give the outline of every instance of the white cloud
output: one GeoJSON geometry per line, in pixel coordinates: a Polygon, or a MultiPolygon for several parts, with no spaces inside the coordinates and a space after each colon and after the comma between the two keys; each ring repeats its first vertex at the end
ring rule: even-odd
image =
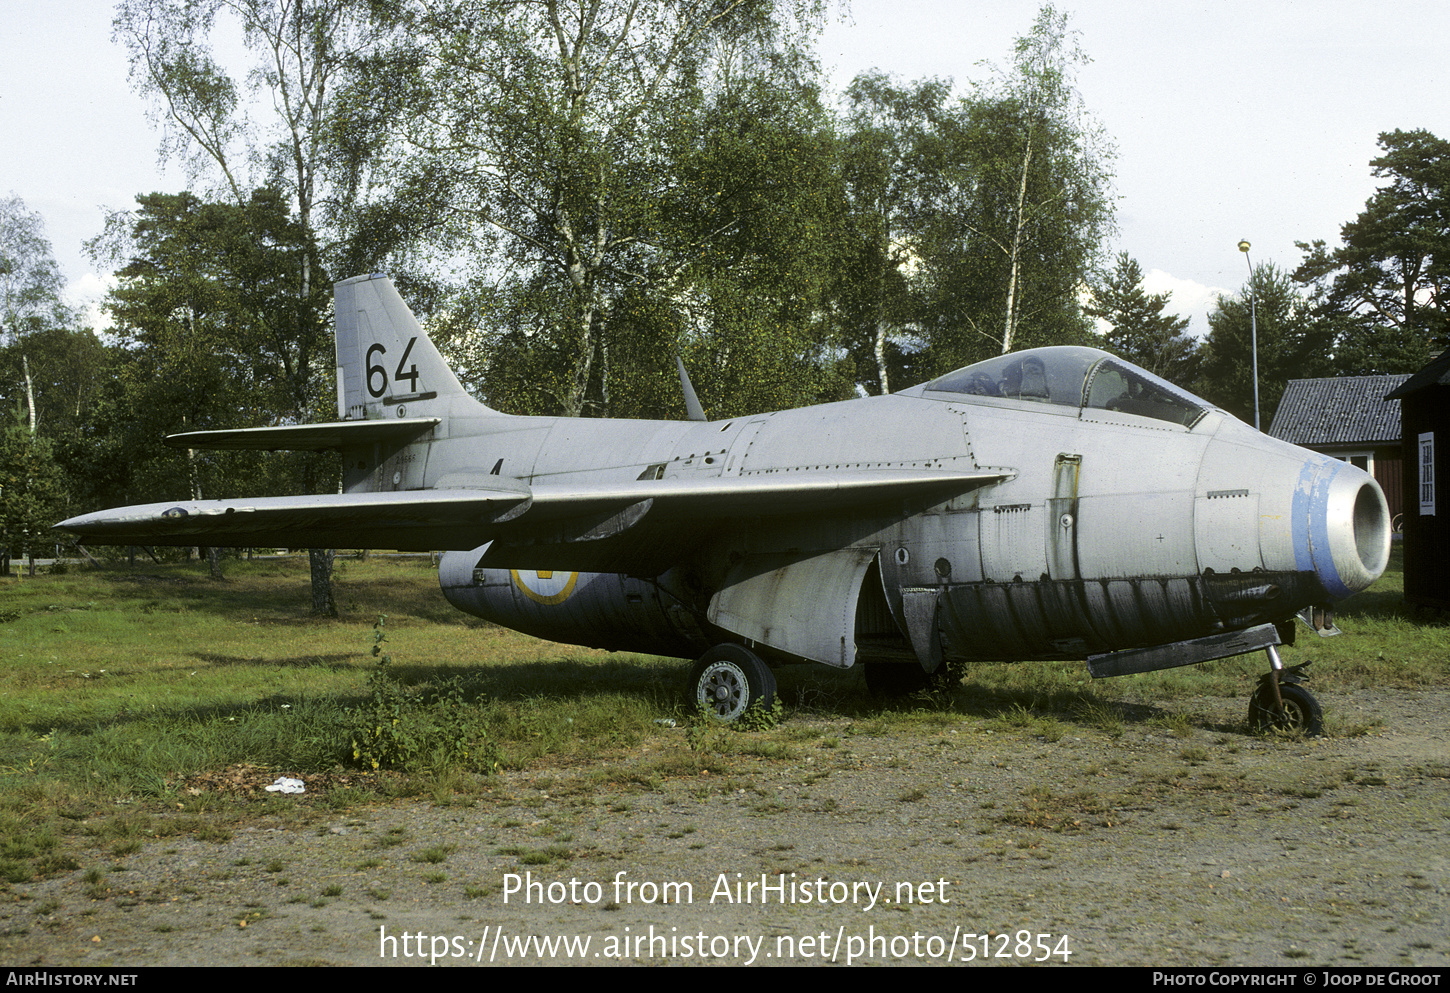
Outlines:
{"type": "Polygon", "coordinates": [[[102,301],[108,292],[119,283],[112,274],[102,275],[92,272],[86,272],[78,278],[70,280],[63,291],[64,302],[79,311],[81,316],[81,326],[87,326],[99,333],[111,328],[111,318],[101,310],[102,301]]]}
{"type": "MultiPolygon", "coordinates": [[[[1218,296],[1231,294],[1235,291],[1205,285],[1192,280],[1176,277],[1160,269],[1152,269],[1143,276],[1142,285],[1144,292],[1150,295],[1169,294],[1170,299],[1166,309],[1169,314],[1190,319],[1189,333],[1196,338],[1203,338],[1208,334],[1207,315],[1216,307],[1218,296]]],[[[1105,334],[1112,328],[1106,321],[1096,320],[1096,328],[1099,334],[1105,334]]],[[[1081,302],[1085,302],[1091,297],[1084,289],[1081,302]]]]}
{"type": "Polygon", "coordinates": [[[1208,333],[1207,314],[1216,307],[1218,296],[1231,294],[1236,291],[1205,285],[1192,280],[1176,277],[1160,269],[1151,269],[1144,275],[1143,284],[1145,292],[1151,295],[1166,293],[1170,295],[1169,311],[1180,317],[1190,317],[1190,332],[1196,337],[1202,338],[1208,333]]]}

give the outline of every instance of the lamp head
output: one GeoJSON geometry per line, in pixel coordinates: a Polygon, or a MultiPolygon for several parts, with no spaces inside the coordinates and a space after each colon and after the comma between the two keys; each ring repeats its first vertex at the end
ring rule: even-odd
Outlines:
{"type": "Polygon", "coordinates": [[[1238,244],[1238,249],[1242,252],[1247,254],[1250,249],[1250,242],[1246,240],[1241,240],[1238,244]]]}

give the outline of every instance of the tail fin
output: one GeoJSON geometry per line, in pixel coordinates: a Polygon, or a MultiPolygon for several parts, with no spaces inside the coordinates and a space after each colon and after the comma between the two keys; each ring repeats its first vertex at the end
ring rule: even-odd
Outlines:
{"type": "Polygon", "coordinates": [[[387,275],[364,275],[335,284],[337,382],[339,418],[349,420],[371,420],[409,416],[443,416],[454,413],[489,411],[469,395],[420,326],[387,275]]]}

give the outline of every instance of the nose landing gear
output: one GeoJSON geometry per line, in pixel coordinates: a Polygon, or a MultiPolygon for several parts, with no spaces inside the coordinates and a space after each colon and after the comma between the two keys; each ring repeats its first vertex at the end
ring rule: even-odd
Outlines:
{"type": "Polygon", "coordinates": [[[1317,700],[1302,684],[1308,677],[1307,669],[1309,661],[1285,668],[1272,645],[1266,649],[1273,669],[1263,676],[1250,701],[1248,719],[1250,727],[1255,731],[1274,730],[1299,731],[1311,737],[1323,734],[1323,719],[1322,710],[1317,700]]]}

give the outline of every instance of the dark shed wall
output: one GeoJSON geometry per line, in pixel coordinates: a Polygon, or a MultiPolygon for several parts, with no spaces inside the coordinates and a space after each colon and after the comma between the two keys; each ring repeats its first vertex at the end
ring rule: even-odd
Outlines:
{"type": "Polygon", "coordinates": [[[1402,398],[1403,428],[1402,451],[1402,469],[1405,571],[1404,582],[1406,601],[1450,609],[1450,491],[1445,484],[1450,481],[1450,402],[1450,387],[1430,385],[1402,398]],[[1421,516],[1419,435],[1428,432],[1434,434],[1435,513],[1421,516]]]}

